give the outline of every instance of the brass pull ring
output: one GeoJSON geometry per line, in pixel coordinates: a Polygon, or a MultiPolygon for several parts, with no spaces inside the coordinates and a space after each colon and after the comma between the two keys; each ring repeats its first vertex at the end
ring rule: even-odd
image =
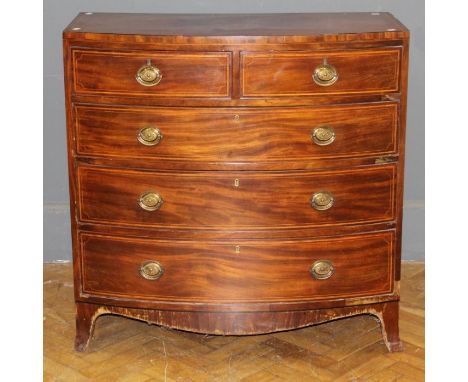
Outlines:
{"type": "Polygon", "coordinates": [[[322,64],[316,67],[313,73],[312,77],[315,83],[320,86],[330,86],[334,84],[338,79],[338,74],[336,69],[333,65],[328,64],[327,59],[324,59],[322,64]]]}
{"type": "Polygon", "coordinates": [[[335,132],[333,128],[329,126],[319,126],[315,128],[314,128],[312,132],[311,137],[314,143],[320,146],[324,146],[329,145],[334,141],[336,137],[335,132]]]}
{"type": "Polygon", "coordinates": [[[142,194],[139,199],[139,204],[142,209],[149,211],[153,211],[157,210],[162,206],[163,202],[163,200],[159,193],[153,192],[148,192],[143,194],[142,194]]]}
{"type": "Polygon", "coordinates": [[[156,280],[160,278],[163,274],[164,270],[160,263],[159,263],[155,261],[148,261],[143,263],[142,263],[139,270],[141,276],[146,279],[151,280],[156,280]]]}
{"type": "Polygon", "coordinates": [[[334,268],[332,262],[327,260],[317,260],[319,261],[315,261],[310,269],[310,272],[313,278],[318,280],[322,280],[330,278],[333,274],[334,272],[334,268]]]}
{"type": "Polygon", "coordinates": [[[151,146],[157,145],[161,140],[163,136],[161,132],[158,128],[152,127],[145,127],[140,130],[137,136],[138,141],[144,145],[151,146]]]}
{"type": "Polygon", "coordinates": [[[322,192],[317,192],[312,195],[310,202],[311,206],[315,209],[321,211],[330,209],[333,206],[334,202],[334,198],[332,194],[328,192],[324,191],[320,191],[322,192]]]}
{"type": "Polygon", "coordinates": [[[151,60],[148,60],[146,65],[142,66],[136,73],[136,79],[141,85],[146,86],[154,86],[159,84],[162,79],[162,74],[160,70],[156,67],[151,64],[151,60]]]}

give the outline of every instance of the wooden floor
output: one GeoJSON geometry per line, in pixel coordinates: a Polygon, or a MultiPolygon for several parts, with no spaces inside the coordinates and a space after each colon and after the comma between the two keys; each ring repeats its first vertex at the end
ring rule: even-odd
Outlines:
{"type": "Polygon", "coordinates": [[[134,381],[240,381],[248,382],[281,381],[402,381],[415,382],[424,380],[424,263],[405,263],[402,268],[400,333],[405,346],[405,352],[389,354],[382,340],[379,323],[370,316],[361,316],[339,320],[303,329],[267,335],[236,337],[209,336],[166,329],[130,319],[111,316],[102,316],[97,320],[94,337],[86,353],[77,353],[73,350],[74,330],[74,311],[71,264],[49,264],[44,266],[44,381],[62,381],[66,382],[85,381],[113,382],[134,381]]]}

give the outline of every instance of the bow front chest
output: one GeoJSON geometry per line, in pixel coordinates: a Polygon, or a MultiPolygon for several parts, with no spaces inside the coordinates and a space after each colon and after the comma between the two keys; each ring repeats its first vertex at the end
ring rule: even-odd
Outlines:
{"type": "Polygon", "coordinates": [[[76,308],[76,350],[85,350],[92,333],[95,319],[102,314],[122,315],[173,328],[211,334],[244,335],[286,330],[359,314],[372,314],[380,319],[384,341],[391,352],[400,349],[398,318],[406,98],[409,31],[389,13],[212,15],[178,15],[80,13],[63,33],[67,114],[68,152],[76,308]]]}

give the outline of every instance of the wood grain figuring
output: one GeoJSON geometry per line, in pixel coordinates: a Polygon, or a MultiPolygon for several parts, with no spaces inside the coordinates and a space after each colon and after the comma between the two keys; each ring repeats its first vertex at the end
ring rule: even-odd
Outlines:
{"type": "Polygon", "coordinates": [[[113,94],[130,95],[144,97],[228,97],[230,93],[230,82],[231,54],[227,52],[210,53],[186,52],[159,52],[155,51],[141,52],[126,52],[76,50],[72,51],[74,63],[74,91],[78,93],[113,94]],[[147,60],[151,60],[152,65],[160,69],[162,76],[161,82],[157,85],[149,87],[139,84],[135,78],[139,69],[146,64],[147,60]]]}
{"type": "Polygon", "coordinates": [[[182,228],[226,228],[251,229],[273,227],[309,226],[365,223],[394,220],[395,216],[394,196],[396,166],[392,164],[371,168],[335,171],[323,173],[300,173],[296,172],[276,173],[261,173],[223,172],[209,173],[203,172],[183,173],[147,172],[97,168],[80,166],[78,171],[80,206],[80,222],[103,222],[119,224],[182,228]],[[165,202],[158,211],[145,211],[139,205],[138,200],[145,192],[158,192],[165,202]],[[329,191],[335,199],[334,204],[329,210],[319,211],[311,207],[310,202],[313,193],[329,191]],[[239,187],[234,186],[237,178],[239,182],[239,187]]]}
{"type": "Polygon", "coordinates": [[[243,97],[264,97],[310,96],[323,94],[380,93],[390,93],[399,91],[400,49],[388,49],[382,50],[377,49],[362,51],[355,50],[349,51],[291,52],[241,52],[241,78],[242,88],[241,93],[243,97]],[[312,78],[315,68],[322,64],[325,59],[336,68],[339,78],[333,86],[320,86],[315,83],[312,78]]]}
{"type": "Polygon", "coordinates": [[[308,108],[271,108],[266,114],[264,108],[225,108],[221,109],[201,108],[158,108],[154,109],[75,105],[77,154],[84,156],[107,156],[133,159],[136,167],[145,159],[237,163],[282,160],[294,161],[327,158],[340,158],[376,155],[390,155],[398,153],[397,137],[398,106],[395,102],[371,104],[308,108]],[[311,139],[313,129],[325,125],[334,129],[336,137],[333,143],[327,146],[318,146],[311,139]],[[161,130],[163,138],[157,146],[146,146],[137,141],[138,132],[145,127],[154,127],[161,130]]]}
{"type": "MultiPolygon", "coordinates": [[[[389,13],[233,15],[160,15],[81,13],[63,32],[68,159],[76,316],[75,349],[87,350],[97,316],[115,313],[164,326],[203,333],[242,335],[287,330],[354,315],[373,314],[381,323],[381,337],[390,352],[401,351],[399,320],[401,246],[409,44],[409,31],[389,13]],[[313,70],[325,61],[337,69],[338,81],[322,88],[313,81],[313,70]],[[135,75],[149,61],[163,73],[160,84],[149,88],[137,82],[135,75]],[[326,280],[312,279],[310,269],[316,260],[332,261],[335,272],[326,280]],[[336,132],[332,144],[320,147],[310,138],[314,128],[327,125],[336,132]],[[149,281],[138,273],[143,261],[158,261],[164,269],[161,279],[149,281]],[[141,128],[157,127],[163,135],[158,145],[146,146],[136,140],[141,128]],[[332,193],[334,202],[330,210],[318,211],[310,205],[313,194],[321,192],[332,193]],[[164,201],[158,210],[149,212],[140,207],[141,194],[158,192],[164,201]]],[[[327,380],[351,380],[355,375],[330,372],[327,380]]],[[[273,374],[261,375],[255,372],[250,380],[270,380],[273,374]]],[[[111,373],[105,377],[114,380],[121,377],[111,373]]],[[[284,380],[298,380],[286,372],[284,380]]],[[[194,379],[190,372],[182,380],[194,379]]],[[[221,379],[213,375],[203,380],[221,379]]]]}
{"type": "Polygon", "coordinates": [[[93,337],[86,352],[74,352],[75,320],[75,305],[73,299],[73,274],[71,264],[44,264],[44,381],[49,382],[62,380],[79,382],[116,380],[149,382],[160,381],[207,381],[226,380],[247,382],[268,381],[305,381],[324,382],[375,381],[424,382],[425,356],[424,263],[403,262],[402,267],[400,314],[400,332],[405,352],[393,353],[387,352],[382,335],[380,322],[372,315],[364,314],[299,329],[262,335],[244,336],[223,336],[200,334],[166,328],[116,315],[102,315],[97,317],[93,337]]]}
{"type": "Polygon", "coordinates": [[[229,243],[217,242],[196,242],[129,239],[85,234],[81,235],[83,293],[90,295],[178,301],[194,301],[198,303],[217,303],[305,300],[373,295],[392,292],[392,275],[393,231],[384,233],[309,241],[259,241],[229,243]],[[328,280],[316,280],[310,275],[310,267],[317,260],[330,260],[336,270],[328,280]],[[145,261],[158,261],[164,269],[164,273],[159,280],[145,280],[139,273],[140,265],[145,261]]]}

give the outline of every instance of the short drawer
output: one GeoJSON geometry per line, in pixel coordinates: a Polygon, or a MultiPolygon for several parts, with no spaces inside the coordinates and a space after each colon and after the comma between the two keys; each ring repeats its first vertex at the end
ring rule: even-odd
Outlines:
{"type": "Polygon", "coordinates": [[[393,102],[356,105],[300,108],[164,108],[147,108],[78,105],[74,106],[75,116],[77,154],[85,156],[107,156],[138,159],[149,158],[165,160],[184,160],[206,162],[257,162],[275,160],[303,160],[324,158],[395,154],[398,150],[398,104],[393,102]]]}
{"type": "Polygon", "coordinates": [[[378,94],[394,92],[398,92],[400,88],[400,64],[401,48],[378,49],[333,51],[258,52],[241,52],[241,93],[243,97],[274,97],[355,94],[378,94]]]}
{"type": "Polygon", "coordinates": [[[395,220],[395,198],[396,164],[386,164],[380,166],[325,172],[189,172],[158,172],[101,168],[89,166],[78,166],[79,217],[80,221],[165,228],[219,229],[236,228],[255,229],[273,227],[304,227],[322,225],[366,223],[395,220]]]}
{"type": "Polygon", "coordinates": [[[313,240],[224,242],[212,241],[168,241],[137,238],[125,238],[82,233],[80,237],[82,293],[91,296],[116,298],[177,301],[216,302],[230,303],[241,302],[316,300],[332,298],[352,297],[390,293],[393,287],[393,271],[394,231],[313,240]]]}
{"type": "Polygon", "coordinates": [[[73,50],[73,91],[78,94],[102,94],[147,97],[230,97],[231,69],[231,52],[160,52],[154,51],[140,52],[127,52],[91,50],[73,50]]]}

